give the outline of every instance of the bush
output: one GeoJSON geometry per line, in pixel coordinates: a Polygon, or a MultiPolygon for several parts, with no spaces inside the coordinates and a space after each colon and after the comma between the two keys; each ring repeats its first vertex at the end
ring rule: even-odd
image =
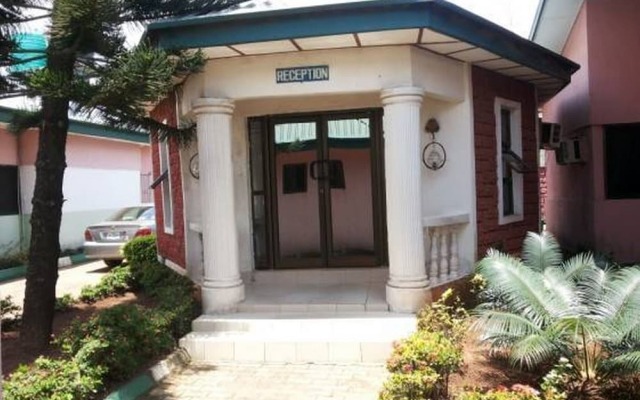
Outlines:
{"type": "Polygon", "coordinates": [[[56,298],[55,305],[55,311],[61,312],[65,312],[71,309],[76,302],[77,304],[77,300],[73,298],[70,294],[66,294],[62,297],[60,297],[56,298]]]}
{"type": "Polygon", "coordinates": [[[418,320],[418,330],[426,330],[434,332],[440,332],[452,340],[454,344],[461,346],[468,329],[468,313],[463,307],[458,297],[453,298],[453,290],[447,289],[442,295],[438,301],[426,306],[420,310],[417,316],[418,320]]]}
{"type": "Polygon", "coordinates": [[[526,385],[513,385],[511,389],[507,389],[506,387],[500,387],[496,389],[487,391],[477,390],[468,390],[461,393],[456,397],[456,400],[541,400],[541,398],[536,390],[526,385]]]}
{"type": "Polygon", "coordinates": [[[434,370],[428,369],[417,370],[406,373],[393,373],[385,383],[379,397],[380,400],[413,400],[432,399],[439,398],[438,384],[440,377],[434,370]]]}
{"type": "Polygon", "coordinates": [[[130,265],[143,265],[157,262],[157,258],[156,235],[148,235],[150,236],[137,237],[128,242],[123,248],[123,253],[130,265]]]}
{"type": "Polygon", "coordinates": [[[408,338],[396,343],[392,355],[387,362],[387,369],[393,374],[381,394],[381,399],[404,399],[401,395],[403,389],[405,397],[411,399],[428,398],[426,397],[410,397],[417,396],[421,393],[427,393],[432,399],[446,399],[448,395],[448,381],[450,374],[459,370],[462,364],[462,352],[460,347],[455,344],[442,333],[419,330],[408,338]]]}
{"type": "Polygon", "coordinates": [[[22,365],[5,381],[3,387],[6,400],[29,400],[40,399],[63,400],[79,400],[93,397],[102,388],[102,370],[78,362],[74,359],[68,360],[58,360],[41,357],[29,366],[22,365]]]}
{"type": "Polygon", "coordinates": [[[62,336],[58,341],[66,354],[80,356],[88,365],[105,367],[106,378],[115,380],[127,378],[149,359],[170,350],[174,346],[174,342],[168,330],[168,321],[163,314],[132,305],[119,305],[102,311],[85,323],[74,323],[62,336]]]}
{"type": "Polygon", "coordinates": [[[15,329],[19,324],[21,320],[21,307],[14,303],[11,296],[7,296],[0,300],[0,311],[1,329],[4,331],[9,331],[15,329]]]}
{"type": "Polygon", "coordinates": [[[7,252],[5,256],[0,257],[0,270],[12,268],[24,265],[28,262],[28,253],[24,251],[19,252],[11,252],[13,253],[7,252]]]}
{"type": "Polygon", "coordinates": [[[133,284],[133,276],[129,267],[114,267],[109,273],[102,277],[99,283],[93,286],[86,286],[82,288],[79,298],[82,301],[86,303],[92,303],[107,297],[118,295],[121,295],[130,290],[133,284]]]}

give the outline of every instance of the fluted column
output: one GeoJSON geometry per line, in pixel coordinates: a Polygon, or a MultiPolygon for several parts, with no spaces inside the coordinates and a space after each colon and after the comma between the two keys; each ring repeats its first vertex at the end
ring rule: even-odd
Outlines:
{"type": "Polygon", "coordinates": [[[202,293],[203,313],[211,313],[235,310],[239,302],[244,300],[244,285],[241,278],[239,265],[238,232],[235,217],[235,208],[232,153],[232,128],[231,119],[234,108],[234,103],[230,99],[202,98],[193,101],[193,111],[197,118],[197,129],[199,162],[204,265],[204,275],[202,293]]]}
{"type": "Polygon", "coordinates": [[[386,289],[386,299],[392,311],[405,312],[415,312],[426,302],[430,300],[426,273],[421,214],[421,130],[420,113],[424,92],[421,88],[411,87],[400,87],[382,90],[381,98],[384,109],[384,122],[386,195],[389,266],[389,278],[386,289]]]}

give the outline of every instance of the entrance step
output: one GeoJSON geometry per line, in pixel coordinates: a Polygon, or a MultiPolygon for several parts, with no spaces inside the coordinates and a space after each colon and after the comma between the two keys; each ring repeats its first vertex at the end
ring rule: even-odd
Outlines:
{"type": "Polygon", "coordinates": [[[232,362],[274,363],[384,363],[391,353],[394,342],[408,335],[415,330],[416,324],[415,316],[384,312],[376,313],[313,313],[289,313],[257,314],[245,313],[211,316],[201,316],[192,323],[194,331],[181,339],[180,345],[188,351],[194,361],[208,363],[232,362]]]}

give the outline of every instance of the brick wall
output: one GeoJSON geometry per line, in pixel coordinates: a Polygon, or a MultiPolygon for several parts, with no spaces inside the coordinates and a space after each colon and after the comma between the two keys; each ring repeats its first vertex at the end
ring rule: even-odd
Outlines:
{"type": "Polygon", "coordinates": [[[474,66],[472,72],[473,93],[474,125],[476,169],[478,257],[483,257],[487,249],[493,247],[512,253],[519,253],[526,231],[538,231],[539,201],[538,172],[536,168],[537,162],[536,119],[537,114],[534,88],[529,84],[474,66]],[[498,202],[496,136],[494,105],[496,96],[521,103],[522,119],[522,143],[523,159],[530,172],[524,172],[523,183],[523,206],[524,220],[504,225],[498,225],[498,202]]]}
{"type": "MultiPolygon", "coordinates": [[[[157,242],[159,255],[168,259],[183,268],[186,267],[184,210],[180,153],[178,145],[175,141],[169,141],[169,156],[173,210],[173,234],[164,233],[164,224],[162,194],[161,184],[155,188],[153,195],[156,208],[157,234],[157,242]]],[[[152,117],[159,121],[167,120],[168,124],[176,126],[175,103],[174,97],[170,96],[159,103],[151,113],[152,117]]],[[[153,179],[157,178],[161,174],[160,167],[158,140],[152,137],[152,151],[153,179]]]]}

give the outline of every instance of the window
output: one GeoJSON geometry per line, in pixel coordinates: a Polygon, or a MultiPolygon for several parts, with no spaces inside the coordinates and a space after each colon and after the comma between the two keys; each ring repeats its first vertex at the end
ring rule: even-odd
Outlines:
{"type": "Polygon", "coordinates": [[[636,199],[640,198],[640,164],[638,161],[640,158],[640,124],[620,124],[616,125],[610,125],[605,127],[605,161],[606,195],[608,199],[636,199]]]}
{"type": "Polygon", "coordinates": [[[171,192],[171,176],[169,156],[169,144],[167,140],[159,142],[160,170],[162,174],[161,177],[164,177],[161,184],[163,209],[164,233],[173,234],[173,208],[171,192]]]}
{"type": "Polygon", "coordinates": [[[297,164],[287,164],[283,165],[283,176],[282,180],[283,184],[283,194],[303,193],[307,191],[307,180],[306,176],[307,166],[304,162],[297,164]]]}
{"type": "Polygon", "coordinates": [[[19,214],[18,183],[18,166],[0,166],[0,216],[5,215],[15,215],[19,214]]]}
{"type": "Polygon", "coordinates": [[[523,173],[525,168],[522,159],[521,104],[506,99],[496,98],[495,105],[497,152],[498,199],[499,219],[500,225],[523,220],[523,173]]]}

